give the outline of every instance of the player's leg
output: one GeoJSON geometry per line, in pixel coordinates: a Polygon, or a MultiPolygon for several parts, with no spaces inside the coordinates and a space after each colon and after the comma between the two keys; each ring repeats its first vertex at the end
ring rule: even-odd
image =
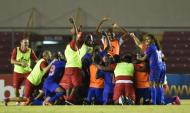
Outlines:
{"type": "MultiPolygon", "coordinates": [[[[19,90],[23,80],[24,80],[24,77],[21,77],[24,76],[24,75],[16,73],[15,72],[13,73],[13,87],[14,87],[15,98],[12,99],[13,102],[14,100],[17,101],[18,103],[20,103],[19,99],[20,100],[20,93],[19,90]]],[[[11,100],[11,99],[10,100],[11,100]]]]}
{"type": "Polygon", "coordinates": [[[62,88],[58,86],[54,91],[55,93],[55,95],[50,98],[49,101],[51,103],[53,103],[65,94],[65,90],[62,88]]]}
{"type": "Polygon", "coordinates": [[[86,99],[86,103],[84,104],[92,104],[93,102],[93,97],[95,97],[95,88],[89,87],[88,94],[86,99]]]}
{"type": "Polygon", "coordinates": [[[126,102],[127,100],[126,104],[131,105],[135,104],[135,98],[136,100],[135,91],[133,86],[134,85],[130,83],[126,83],[125,86],[125,92],[126,102]]]}
{"type": "Polygon", "coordinates": [[[159,79],[157,83],[157,89],[156,87],[157,93],[157,100],[156,101],[158,105],[164,105],[164,90],[163,86],[165,75],[165,71],[163,68],[160,72],[158,69],[159,76],[160,75],[159,79]]]}
{"type": "Polygon", "coordinates": [[[75,101],[75,95],[77,94],[78,90],[82,83],[82,73],[81,69],[77,69],[79,68],[75,69],[74,69],[71,77],[72,87],[73,85],[71,92],[69,96],[69,98],[71,101],[75,101]]]}
{"type": "Polygon", "coordinates": [[[157,95],[156,88],[156,82],[158,77],[157,76],[156,70],[154,69],[153,71],[153,68],[150,72],[149,76],[150,82],[151,98],[151,103],[154,105],[156,105],[156,99],[157,95]]]}
{"type": "Polygon", "coordinates": [[[100,105],[103,103],[103,88],[97,88],[95,89],[95,93],[96,97],[95,95],[96,99],[95,104],[100,105]]]}
{"type": "Polygon", "coordinates": [[[117,104],[115,105],[119,104],[119,98],[123,95],[124,91],[124,85],[120,83],[117,83],[114,88],[113,98],[114,104],[117,104]]]}
{"type": "Polygon", "coordinates": [[[32,94],[35,89],[36,89],[36,85],[35,87],[32,83],[29,83],[31,82],[27,79],[26,78],[24,92],[24,96],[23,101],[25,101],[20,104],[23,105],[29,105],[32,100],[32,94]]]}

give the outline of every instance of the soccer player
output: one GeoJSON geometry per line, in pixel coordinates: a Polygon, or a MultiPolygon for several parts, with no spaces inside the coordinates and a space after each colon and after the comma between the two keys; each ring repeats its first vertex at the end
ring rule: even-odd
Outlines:
{"type": "Polygon", "coordinates": [[[32,60],[36,62],[37,62],[37,58],[34,52],[30,47],[29,49],[29,39],[27,38],[23,38],[20,42],[20,47],[17,47],[13,49],[11,59],[11,64],[15,65],[14,66],[13,79],[13,85],[16,98],[18,104],[20,96],[19,90],[21,85],[24,81],[25,81],[27,77],[30,73],[32,69],[31,68],[31,62],[32,60]]]}
{"type": "MultiPolygon", "coordinates": [[[[112,101],[113,95],[113,90],[114,86],[113,79],[114,79],[113,76],[114,76],[112,72],[110,71],[99,70],[97,74],[97,78],[102,78],[104,79],[104,83],[103,98],[103,104],[105,105],[114,103],[113,102],[113,99],[112,101]]],[[[113,63],[112,57],[109,56],[109,55],[105,55],[107,56],[103,57],[103,59],[105,66],[109,66],[112,62],[113,63]]]]}
{"type": "Polygon", "coordinates": [[[48,65],[48,60],[50,60],[52,55],[50,51],[47,50],[43,52],[43,58],[40,59],[35,66],[32,71],[27,78],[25,83],[24,96],[24,102],[20,103],[23,105],[29,105],[32,99],[31,99],[33,91],[39,88],[42,81],[43,76],[48,72],[51,66],[57,59],[55,59],[49,64],[48,65]]]}
{"type": "Polygon", "coordinates": [[[90,67],[90,83],[88,92],[87,101],[90,104],[92,104],[93,100],[94,97],[95,99],[95,104],[102,104],[102,97],[103,93],[104,81],[102,78],[98,78],[97,80],[97,75],[98,69],[95,64],[101,64],[102,60],[101,56],[97,54],[93,54],[93,62],[90,66],[89,69],[90,67]]]}
{"type": "Polygon", "coordinates": [[[142,104],[150,104],[150,98],[151,100],[150,91],[149,76],[148,72],[149,74],[148,66],[146,61],[137,61],[134,66],[135,66],[135,72],[134,76],[135,80],[136,96],[136,103],[137,105],[142,104]]]}
{"type": "Polygon", "coordinates": [[[106,32],[102,32],[98,29],[100,29],[100,27],[104,22],[109,20],[110,19],[105,17],[103,18],[102,19],[97,26],[96,31],[99,38],[100,40],[101,38],[104,46],[104,49],[107,47],[109,42],[107,42],[106,38],[103,37],[108,37],[110,41],[111,46],[110,47],[109,52],[108,50],[108,54],[112,56],[117,55],[119,55],[119,48],[120,50],[119,40],[115,37],[115,33],[113,31],[113,26],[108,29],[107,34],[104,33],[106,32]]]}
{"type": "MultiPolygon", "coordinates": [[[[82,32],[78,32],[78,30],[73,18],[70,18],[70,22],[73,26],[72,30],[71,28],[71,33],[73,36],[73,38],[70,43],[66,46],[65,53],[65,57],[67,62],[66,63],[64,75],[61,80],[59,85],[65,89],[66,89],[66,96],[65,100],[68,101],[73,101],[74,99],[75,94],[79,87],[82,83],[82,74],[81,72],[82,64],[81,60],[82,58],[86,53],[88,49],[89,45],[93,44],[88,39],[84,41],[81,37],[82,32]]],[[[92,35],[91,37],[93,38],[92,35]]]]}
{"type": "Polygon", "coordinates": [[[61,52],[57,53],[57,52],[53,54],[54,59],[59,59],[53,63],[50,69],[48,76],[45,80],[43,84],[43,88],[45,95],[46,100],[45,98],[43,105],[44,104],[45,105],[53,105],[55,101],[65,94],[65,89],[63,89],[63,88],[59,86],[59,82],[64,72],[65,65],[66,61],[64,59],[63,61],[63,56],[61,52]]]}
{"type": "MultiPolygon", "coordinates": [[[[157,103],[156,101],[158,97],[159,99],[158,95],[159,96],[157,92],[161,91],[159,87],[159,79],[161,74],[162,66],[162,60],[158,53],[158,50],[155,44],[156,43],[155,41],[155,37],[152,35],[147,35],[145,39],[145,44],[149,47],[147,47],[145,55],[143,57],[139,57],[136,59],[143,61],[145,61],[147,59],[149,62],[149,68],[150,70],[149,75],[151,91],[151,100],[153,105],[158,104],[164,104],[162,103],[157,103]]],[[[134,34],[135,33],[130,33],[130,35],[134,40],[137,46],[141,48],[142,48],[142,44],[134,34]]]]}
{"type": "Polygon", "coordinates": [[[134,85],[133,79],[134,73],[134,66],[132,62],[132,56],[128,54],[128,55],[125,56],[119,59],[119,61],[116,66],[114,70],[115,78],[115,84],[114,91],[113,100],[115,104],[119,104],[119,99],[122,95],[123,96],[126,98],[127,102],[123,104],[134,104],[135,100],[135,90],[133,85],[134,85]]]}

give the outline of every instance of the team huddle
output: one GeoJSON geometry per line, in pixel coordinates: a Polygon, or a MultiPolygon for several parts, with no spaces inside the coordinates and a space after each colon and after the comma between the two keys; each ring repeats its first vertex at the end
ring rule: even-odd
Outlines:
{"type": "Polygon", "coordinates": [[[130,33],[124,28],[115,23],[106,31],[100,31],[100,28],[103,23],[109,20],[109,18],[103,18],[97,26],[96,30],[96,34],[87,34],[83,35],[82,27],[76,25],[74,19],[70,17],[69,21],[73,26],[70,31],[72,35],[72,40],[67,45],[64,53],[58,52],[51,52],[48,50],[43,51],[41,60],[37,58],[34,51],[29,46],[29,38],[23,38],[20,43],[22,46],[14,48],[12,53],[11,62],[14,66],[13,80],[13,84],[15,91],[15,98],[6,98],[5,101],[6,106],[11,101],[15,101],[20,105],[62,105],[67,104],[71,105],[75,104],[79,104],[92,105],[90,104],[101,105],[119,104],[126,105],[141,105],[139,104],[152,105],[181,104],[178,96],[165,97],[163,92],[167,90],[166,70],[165,57],[161,50],[159,42],[153,35],[147,34],[144,36],[143,40],[139,40],[134,33],[130,33]],[[138,49],[137,48],[133,54],[128,52],[128,50],[119,50],[121,45],[129,38],[133,39],[138,49]],[[24,95],[19,95],[19,90],[21,85],[25,79],[24,95]],[[32,60],[36,62],[35,66],[31,70],[31,64],[32,60]],[[115,29],[119,29],[119,35],[115,35],[115,29]],[[123,56],[119,53],[122,51],[126,52],[123,56]]]}

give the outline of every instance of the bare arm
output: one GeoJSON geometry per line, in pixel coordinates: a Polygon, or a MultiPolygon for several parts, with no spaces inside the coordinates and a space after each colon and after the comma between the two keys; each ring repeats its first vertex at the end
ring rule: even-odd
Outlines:
{"type": "Polygon", "coordinates": [[[142,49],[142,44],[139,40],[134,34],[135,33],[130,33],[130,35],[134,40],[136,45],[142,49]]]}
{"type": "Polygon", "coordinates": [[[146,54],[142,57],[137,57],[137,60],[144,61],[147,59],[147,55],[146,54]]]}
{"type": "Polygon", "coordinates": [[[111,67],[107,66],[108,67],[104,66],[101,66],[103,65],[96,64],[97,68],[100,70],[109,71],[113,71],[111,67]]]}
{"type": "Polygon", "coordinates": [[[96,33],[97,33],[99,38],[101,38],[100,35],[101,34],[100,27],[105,21],[109,20],[110,19],[105,17],[103,18],[102,19],[99,23],[96,28],[96,33]]]}
{"type": "Polygon", "coordinates": [[[110,51],[111,46],[111,43],[109,37],[108,37],[106,32],[103,33],[107,36],[105,36],[107,44],[107,48],[106,46],[105,50],[107,53],[109,49],[110,51]]]}
{"type": "Polygon", "coordinates": [[[75,22],[73,17],[71,17],[70,16],[69,21],[73,26],[74,30],[74,37],[73,35],[74,40],[77,40],[78,29],[75,22]]]}
{"type": "Polygon", "coordinates": [[[52,64],[56,61],[58,60],[56,59],[54,59],[47,67],[43,68],[43,72],[47,73],[49,70],[52,64]]]}

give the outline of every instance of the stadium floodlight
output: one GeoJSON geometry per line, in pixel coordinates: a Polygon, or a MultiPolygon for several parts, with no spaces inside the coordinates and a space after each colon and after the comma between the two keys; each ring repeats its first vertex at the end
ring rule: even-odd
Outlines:
{"type": "Polygon", "coordinates": [[[58,41],[43,41],[43,44],[58,44],[58,41]]]}

